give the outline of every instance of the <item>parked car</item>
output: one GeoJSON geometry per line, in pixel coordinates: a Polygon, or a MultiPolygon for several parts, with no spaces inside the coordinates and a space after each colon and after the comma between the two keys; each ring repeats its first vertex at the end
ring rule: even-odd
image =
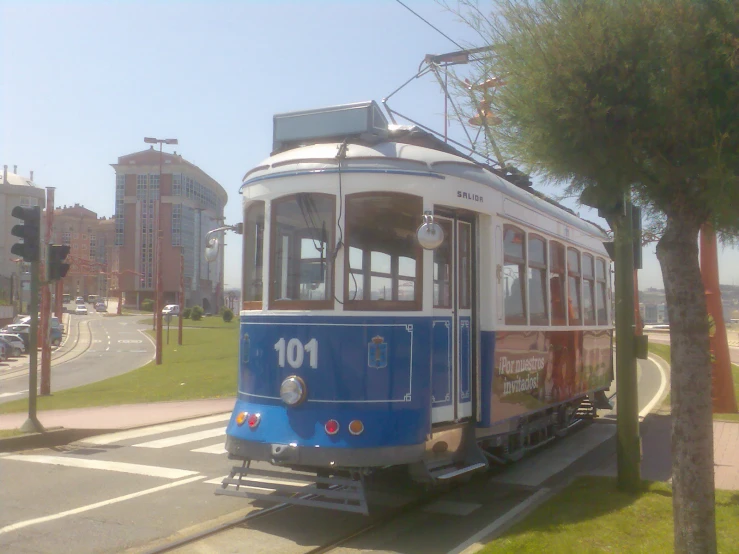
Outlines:
{"type": "Polygon", "coordinates": [[[22,338],[18,335],[12,334],[8,334],[0,333],[0,341],[4,342],[7,346],[9,351],[9,355],[15,357],[22,355],[25,351],[25,344],[22,338]]]}
{"type": "Polygon", "coordinates": [[[98,299],[97,295],[88,295],[87,300],[88,303],[96,303],[98,299]]]}
{"type": "Polygon", "coordinates": [[[26,324],[12,324],[7,326],[0,331],[4,333],[14,334],[20,336],[24,344],[26,352],[30,349],[30,325],[26,324]]]}
{"type": "Polygon", "coordinates": [[[60,328],[50,327],[50,344],[54,346],[60,346],[62,339],[62,332],[60,328]]]}
{"type": "Polygon", "coordinates": [[[65,332],[64,331],[64,327],[62,323],[60,322],[59,318],[55,316],[51,316],[50,321],[50,325],[52,329],[56,328],[60,330],[61,333],[65,332]]]}
{"type": "Polygon", "coordinates": [[[179,305],[173,305],[166,305],[162,310],[162,314],[165,315],[179,315],[179,305]]]}
{"type": "Polygon", "coordinates": [[[84,298],[80,296],[77,296],[75,302],[78,305],[86,303],[84,301],[84,298]]]}
{"type": "Polygon", "coordinates": [[[88,314],[88,310],[86,306],[83,304],[81,304],[76,306],[75,311],[74,313],[78,315],[86,315],[88,314]]]}
{"type": "Polygon", "coordinates": [[[8,359],[9,355],[9,350],[5,343],[1,341],[0,342],[0,361],[5,361],[8,359]]]}
{"type": "Polygon", "coordinates": [[[99,302],[95,304],[95,310],[98,312],[107,312],[107,309],[104,303],[103,302],[99,302]]]}

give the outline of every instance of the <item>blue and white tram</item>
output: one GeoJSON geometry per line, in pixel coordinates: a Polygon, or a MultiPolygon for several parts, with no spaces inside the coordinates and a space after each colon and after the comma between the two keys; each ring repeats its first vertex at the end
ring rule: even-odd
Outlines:
{"type": "Polygon", "coordinates": [[[367,513],[363,485],[365,477],[386,466],[407,466],[413,479],[433,484],[485,469],[491,461],[507,462],[548,441],[595,411],[593,396],[612,382],[610,261],[602,242],[608,238],[600,228],[480,165],[418,128],[389,125],[374,102],[274,116],[274,154],[245,175],[242,188],[244,215],[243,309],[240,314],[240,351],[237,401],[226,432],[228,457],[239,462],[217,493],[262,498],[267,482],[280,493],[273,500],[319,505],[367,513]],[[308,471],[323,496],[297,495],[308,471]],[[288,473],[260,462],[300,471],[288,473]],[[274,484],[287,475],[287,485],[274,484]]]}

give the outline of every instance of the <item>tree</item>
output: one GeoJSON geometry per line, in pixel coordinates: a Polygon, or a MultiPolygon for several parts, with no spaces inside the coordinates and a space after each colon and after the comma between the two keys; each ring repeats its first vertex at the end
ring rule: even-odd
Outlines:
{"type": "Polygon", "coordinates": [[[676,552],[716,552],[710,362],[705,300],[699,267],[698,234],[702,224],[709,223],[725,236],[735,236],[739,222],[739,4],[734,0],[493,0],[493,12],[483,11],[476,0],[461,0],[462,7],[453,9],[491,46],[493,54],[478,65],[479,79],[500,78],[505,84],[485,99],[498,120],[489,135],[507,164],[517,164],[552,181],[567,184],[573,194],[591,185],[603,199],[627,193],[662,218],[657,254],[662,270],[671,329],[672,357],[671,374],[674,533],[676,552]]]}

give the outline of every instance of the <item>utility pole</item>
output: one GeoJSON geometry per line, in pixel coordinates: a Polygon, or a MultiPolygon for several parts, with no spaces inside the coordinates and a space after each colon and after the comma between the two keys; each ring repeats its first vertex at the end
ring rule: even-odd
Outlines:
{"type": "Polygon", "coordinates": [[[628,193],[615,198],[611,195],[606,199],[594,186],[583,190],[580,203],[598,209],[598,215],[606,219],[614,235],[614,243],[604,243],[615,263],[615,311],[617,414],[617,446],[618,486],[622,491],[637,492],[640,486],[641,442],[639,426],[638,392],[636,358],[646,358],[646,336],[638,336],[635,324],[635,267],[641,267],[641,210],[633,206],[628,193]],[[635,247],[635,240],[639,241],[637,251],[635,247]]]}
{"type": "Polygon", "coordinates": [[[184,271],[184,247],[181,247],[180,266],[179,302],[178,327],[178,345],[182,345],[183,337],[183,315],[185,307],[184,271]]]}
{"type": "Polygon", "coordinates": [[[616,340],[617,429],[618,486],[623,490],[636,492],[640,485],[641,441],[639,432],[637,380],[634,309],[634,252],[632,234],[632,207],[629,197],[624,197],[624,215],[614,219],[614,246],[616,262],[615,268],[616,320],[616,340]]]}
{"type": "Polygon", "coordinates": [[[163,232],[161,228],[161,208],[162,174],[163,155],[162,150],[163,144],[176,145],[179,141],[176,139],[160,139],[149,137],[145,137],[144,142],[150,144],[159,144],[159,183],[156,207],[155,225],[156,229],[154,236],[156,242],[155,257],[155,299],[154,306],[155,312],[154,316],[156,341],[155,342],[156,347],[155,360],[156,365],[162,365],[162,306],[162,296],[163,292],[162,273],[162,236],[163,232]]]}

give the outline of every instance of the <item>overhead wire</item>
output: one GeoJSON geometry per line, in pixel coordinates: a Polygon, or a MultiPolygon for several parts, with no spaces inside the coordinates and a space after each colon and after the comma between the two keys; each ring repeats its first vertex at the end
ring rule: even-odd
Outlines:
{"type": "Polygon", "coordinates": [[[447,39],[457,46],[461,50],[465,50],[465,48],[438,28],[431,23],[400,0],[395,1],[404,7],[425,23],[447,39]]]}

